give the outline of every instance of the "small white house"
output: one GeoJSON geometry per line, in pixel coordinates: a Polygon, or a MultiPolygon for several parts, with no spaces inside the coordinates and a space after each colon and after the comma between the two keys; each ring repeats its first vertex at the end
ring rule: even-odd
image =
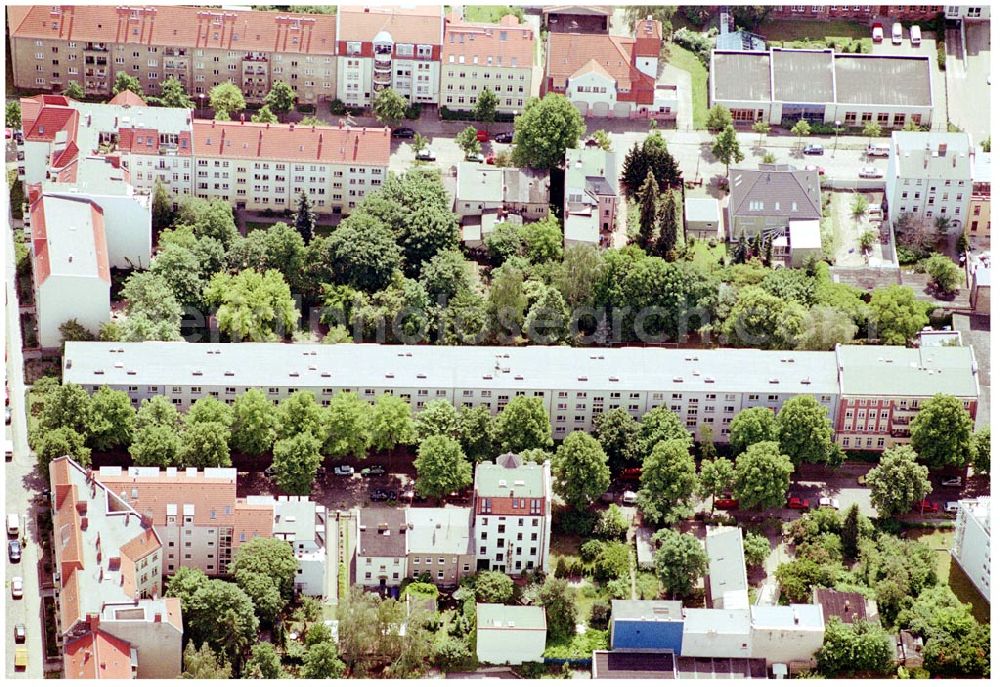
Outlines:
{"type": "Polygon", "coordinates": [[[825,623],[822,606],[818,604],[793,604],[789,606],[751,606],[752,648],[751,657],[766,659],[768,667],[774,663],[811,663],[815,654],[822,646],[825,634],[825,623]]]}
{"type": "Polygon", "coordinates": [[[702,239],[720,238],[720,212],[718,200],[710,197],[704,198],[686,198],[684,203],[685,221],[685,231],[687,236],[702,239]]]}
{"type": "Polygon", "coordinates": [[[544,608],[532,606],[513,606],[479,603],[477,607],[477,656],[480,663],[517,665],[526,662],[541,662],[546,642],[547,628],[544,608]]]}

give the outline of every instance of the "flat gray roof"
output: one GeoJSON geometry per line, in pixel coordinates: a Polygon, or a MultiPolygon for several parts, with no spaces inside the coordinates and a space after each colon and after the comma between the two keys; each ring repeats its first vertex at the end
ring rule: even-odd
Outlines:
{"type": "Polygon", "coordinates": [[[971,347],[948,346],[925,348],[909,348],[901,346],[881,346],[874,350],[870,347],[838,345],[836,352],[842,371],[842,393],[850,395],[889,396],[931,396],[939,392],[962,398],[978,397],[977,365],[971,347]]]}
{"type": "Polygon", "coordinates": [[[856,55],[838,54],[833,57],[836,77],[837,101],[844,104],[917,106],[932,107],[930,60],[925,56],[856,55]]]}
{"type": "Polygon", "coordinates": [[[720,219],[720,210],[718,201],[714,198],[689,198],[685,198],[685,217],[688,221],[707,222],[718,222],[720,219]]]}
{"type": "Polygon", "coordinates": [[[708,558],[710,590],[713,601],[722,599],[727,592],[740,592],[747,594],[748,586],[744,556],[742,530],[737,527],[709,527],[706,533],[705,545],[708,558]]]}
{"type": "Polygon", "coordinates": [[[711,74],[714,100],[728,100],[770,102],[772,98],[771,91],[770,55],[766,53],[732,52],[721,52],[717,51],[713,53],[711,74]]]}
{"type": "Polygon", "coordinates": [[[537,463],[525,463],[515,467],[508,467],[499,459],[497,463],[482,462],[477,465],[475,472],[475,491],[478,496],[489,497],[500,497],[513,496],[519,498],[542,498],[546,496],[546,481],[545,466],[537,463]]]}
{"type": "Polygon", "coordinates": [[[471,508],[407,508],[405,513],[407,525],[409,529],[407,547],[408,553],[434,554],[438,553],[463,555],[471,552],[471,508]]]}
{"type": "Polygon", "coordinates": [[[611,618],[625,620],[669,620],[678,621],[683,619],[683,611],[682,602],[678,601],[650,600],[616,600],[611,600],[611,618]]]}
{"type": "Polygon", "coordinates": [[[830,51],[794,51],[774,49],[771,60],[774,88],[774,99],[786,103],[825,103],[834,101],[834,71],[830,51]]]}

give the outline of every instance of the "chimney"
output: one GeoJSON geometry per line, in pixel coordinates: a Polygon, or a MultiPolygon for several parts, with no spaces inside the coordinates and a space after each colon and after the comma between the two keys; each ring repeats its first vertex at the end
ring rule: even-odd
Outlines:
{"type": "Polygon", "coordinates": [[[97,632],[99,628],[99,614],[88,614],[88,621],[89,627],[91,632],[97,632]]]}
{"type": "Polygon", "coordinates": [[[155,613],[154,616],[154,623],[161,623],[162,621],[162,614],[160,613],[155,613]]]}
{"type": "Polygon", "coordinates": [[[211,128],[215,129],[215,120],[213,119],[211,124],[211,128]]]}
{"type": "Polygon", "coordinates": [[[938,156],[943,157],[946,155],[947,151],[947,144],[945,143],[940,143],[938,146],[938,156]]]}

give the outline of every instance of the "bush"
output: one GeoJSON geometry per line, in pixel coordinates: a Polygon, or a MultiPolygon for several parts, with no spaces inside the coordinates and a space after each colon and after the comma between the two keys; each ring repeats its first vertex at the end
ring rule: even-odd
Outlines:
{"type": "Polygon", "coordinates": [[[565,659],[590,659],[594,650],[604,650],[608,648],[608,632],[594,629],[587,629],[584,634],[573,635],[570,639],[557,642],[552,642],[548,644],[543,654],[544,658],[565,659]]]}
{"type": "Polygon", "coordinates": [[[628,531],[628,523],[620,508],[613,503],[608,509],[602,513],[598,521],[596,532],[600,536],[606,539],[615,540],[624,540],[628,531]]]}
{"type": "MultiPolygon", "coordinates": [[[[453,110],[443,106],[438,110],[441,119],[447,121],[477,121],[474,116],[472,110],[453,110]]],[[[514,113],[497,111],[495,115],[495,122],[508,123],[514,122],[514,113]]]]}
{"type": "Polygon", "coordinates": [[[306,114],[316,114],[316,105],[309,103],[296,103],[296,109],[299,113],[306,114]]]}
{"type": "Polygon", "coordinates": [[[588,511],[580,511],[573,509],[565,509],[557,512],[554,517],[553,530],[558,534],[587,536],[593,534],[596,528],[598,516],[596,513],[588,511]]]}
{"type": "Polygon", "coordinates": [[[599,558],[603,550],[604,546],[603,542],[596,540],[590,540],[583,543],[580,548],[580,556],[583,562],[587,563],[591,563],[599,558]]]}
{"type": "Polygon", "coordinates": [[[404,116],[406,119],[411,120],[419,119],[421,112],[421,106],[417,103],[410,103],[407,107],[404,116]]]}
{"type": "Polygon", "coordinates": [[[611,607],[609,602],[601,600],[594,603],[591,609],[590,622],[591,627],[598,630],[607,630],[610,621],[611,607]]]}
{"type": "Polygon", "coordinates": [[[710,32],[709,35],[693,32],[685,28],[681,28],[673,32],[672,38],[672,42],[683,48],[695,53],[707,68],[709,65],[711,53],[715,43],[710,32]]]}
{"type": "Polygon", "coordinates": [[[330,103],[329,109],[332,115],[344,115],[347,111],[347,105],[340,100],[335,98],[330,103]]]}
{"type": "Polygon", "coordinates": [[[565,557],[559,556],[557,560],[554,572],[555,577],[562,579],[569,577],[568,567],[565,557]]]}
{"type": "Polygon", "coordinates": [[[946,55],[944,41],[939,40],[937,44],[937,63],[939,70],[944,71],[946,68],[946,55]]]}

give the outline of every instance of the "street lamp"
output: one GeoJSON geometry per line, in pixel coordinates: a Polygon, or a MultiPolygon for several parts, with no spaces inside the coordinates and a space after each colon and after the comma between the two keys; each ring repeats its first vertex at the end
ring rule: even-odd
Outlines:
{"type": "Polygon", "coordinates": [[[835,145],[832,153],[831,154],[831,158],[832,160],[835,156],[839,139],[839,135],[841,124],[841,120],[835,120],[835,145]]]}

